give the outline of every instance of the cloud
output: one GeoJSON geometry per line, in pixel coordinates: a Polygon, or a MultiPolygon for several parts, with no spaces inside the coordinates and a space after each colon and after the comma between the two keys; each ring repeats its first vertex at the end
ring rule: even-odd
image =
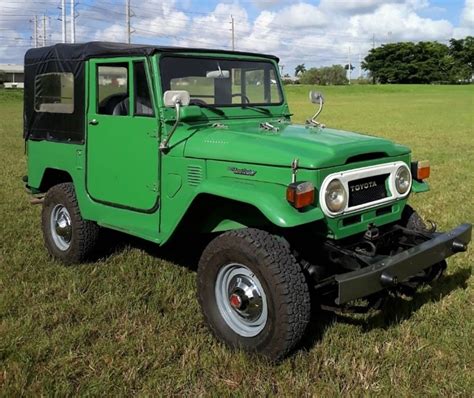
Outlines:
{"type": "Polygon", "coordinates": [[[190,18],[183,12],[174,9],[175,1],[160,2],[152,1],[141,4],[136,16],[140,15],[133,22],[138,35],[145,34],[145,35],[154,34],[158,36],[162,35],[166,36],[175,35],[185,30],[189,22],[190,18]]]}
{"type": "Polygon", "coordinates": [[[381,38],[392,41],[396,41],[443,40],[449,39],[453,33],[453,26],[449,21],[442,19],[436,20],[421,17],[407,5],[402,5],[388,4],[380,7],[372,13],[368,14],[352,16],[350,19],[351,30],[354,34],[366,36],[374,34],[380,39],[381,38]]]}
{"type": "Polygon", "coordinates": [[[413,9],[419,9],[427,7],[429,4],[429,0],[321,0],[320,5],[322,9],[330,10],[337,13],[347,13],[352,15],[369,13],[374,11],[381,6],[389,4],[402,4],[407,5],[413,9]]]}
{"type": "Polygon", "coordinates": [[[474,0],[466,0],[464,8],[461,14],[461,26],[466,27],[474,28],[474,0]]]}
{"type": "MultiPolygon", "coordinates": [[[[190,0],[148,0],[139,4],[133,1],[135,15],[132,19],[132,42],[179,45],[183,46],[232,49],[231,14],[235,22],[235,41],[237,50],[273,53],[280,57],[287,68],[298,63],[306,62],[307,66],[313,66],[347,62],[350,47],[353,59],[357,59],[359,52],[363,57],[372,46],[372,36],[375,35],[377,45],[388,41],[421,40],[437,40],[444,41],[452,37],[463,37],[474,32],[474,0],[467,0],[460,12],[459,26],[454,26],[439,13],[435,14],[428,12],[432,7],[427,0],[322,0],[318,3],[314,1],[270,0],[234,1],[220,0],[209,13],[190,8],[197,3],[190,0]]],[[[76,35],[78,41],[100,40],[125,41],[125,11],[123,6],[112,7],[109,2],[95,1],[78,5],[80,16],[77,20],[76,35]]],[[[0,41],[0,62],[13,59],[20,63],[25,49],[31,45],[32,26],[28,22],[28,16],[21,19],[0,18],[0,38],[7,38],[0,41]]],[[[19,0],[6,3],[0,0],[0,14],[41,14],[45,9],[50,12],[48,40],[61,41],[61,25],[57,18],[60,12],[57,8],[59,0],[19,0]]]]}

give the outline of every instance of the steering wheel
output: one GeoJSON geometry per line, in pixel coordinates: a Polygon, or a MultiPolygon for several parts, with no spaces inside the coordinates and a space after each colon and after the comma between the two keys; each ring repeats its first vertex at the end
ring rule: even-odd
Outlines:
{"type": "Polygon", "coordinates": [[[209,104],[205,101],[201,99],[197,98],[191,98],[189,104],[192,105],[207,105],[209,104]]]}
{"type": "Polygon", "coordinates": [[[249,104],[250,102],[250,100],[247,95],[246,95],[242,93],[234,93],[236,94],[232,94],[232,98],[235,97],[239,96],[243,99],[245,103],[249,104]]]}

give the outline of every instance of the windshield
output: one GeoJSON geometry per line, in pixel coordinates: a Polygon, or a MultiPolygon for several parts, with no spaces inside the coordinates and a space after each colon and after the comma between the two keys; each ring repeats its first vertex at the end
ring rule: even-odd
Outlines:
{"type": "Polygon", "coordinates": [[[280,85],[274,64],[268,61],[246,61],[234,59],[175,57],[166,56],[162,58],[160,65],[161,71],[163,90],[187,90],[190,94],[191,100],[190,104],[200,105],[227,106],[266,105],[277,105],[283,102],[280,85]]]}

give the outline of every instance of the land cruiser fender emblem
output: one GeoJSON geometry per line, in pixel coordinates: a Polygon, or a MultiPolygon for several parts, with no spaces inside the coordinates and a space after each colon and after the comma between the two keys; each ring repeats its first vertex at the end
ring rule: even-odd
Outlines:
{"type": "Polygon", "coordinates": [[[368,189],[371,188],[376,187],[377,185],[376,181],[371,181],[359,184],[358,184],[351,186],[351,192],[355,192],[368,189]]]}
{"type": "Polygon", "coordinates": [[[254,176],[257,172],[257,171],[249,169],[233,167],[229,167],[228,169],[232,172],[237,175],[254,176]]]}

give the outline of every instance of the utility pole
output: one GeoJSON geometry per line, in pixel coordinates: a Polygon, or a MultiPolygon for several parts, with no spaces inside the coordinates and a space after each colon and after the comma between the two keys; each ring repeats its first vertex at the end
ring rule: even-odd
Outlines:
{"type": "Polygon", "coordinates": [[[351,48],[349,45],[348,54],[348,74],[349,86],[351,83],[351,75],[352,71],[351,58],[351,48]]]}
{"type": "Polygon", "coordinates": [[[75,43],[75,17],[76,19],[75,10],[75,0],[71,0],[70,3],[70,15],[71,33],[71,43],[75,43]]]}
{"type": "Polygon", "coordinates": [[[33,36],[32,36],[35,48],[38,48],[38,18],[36,14],[33,19],[33,36]]]}
{"type": "Polygon", "coordinates": [[[358,78],[361,79],[362,77],[362,64],[361,66],[362,62],[361,57],[360,49],[359,47],[359,52],[358,56],[359,62],[359,74],[358,78]]]}
{"type": "Polygon", "coordinates": [[[62,32],[62,42],[65,43],[67,42],[66,27],[67,29],[66,20],[66,5],[65,0],[61,0],[61,12],[62,32]]]}
{"type": "Polygon", "coordinates": [[[130,0],[126,0],[126,40],[129,45],[131,42],[131,11],[130,0]]]}
{"type": "Polygon", "coordinates": [[[372,39],[372,48],[375,49],[375,34],[373,34],[372,39]]]}
{"type": "Polygon", "coordinates": [[[42,44],[44,48],[46,45],[46,16],[44,13],[43,18],[43,26],[42,24],[43,31],[42,44]]]}
{"type": "Polygon", "coordinates": [[[232,41],[232,51],[235,51],[235,27],[234,18],[232,14],[231,16],[231,23],[232,41]]]}

